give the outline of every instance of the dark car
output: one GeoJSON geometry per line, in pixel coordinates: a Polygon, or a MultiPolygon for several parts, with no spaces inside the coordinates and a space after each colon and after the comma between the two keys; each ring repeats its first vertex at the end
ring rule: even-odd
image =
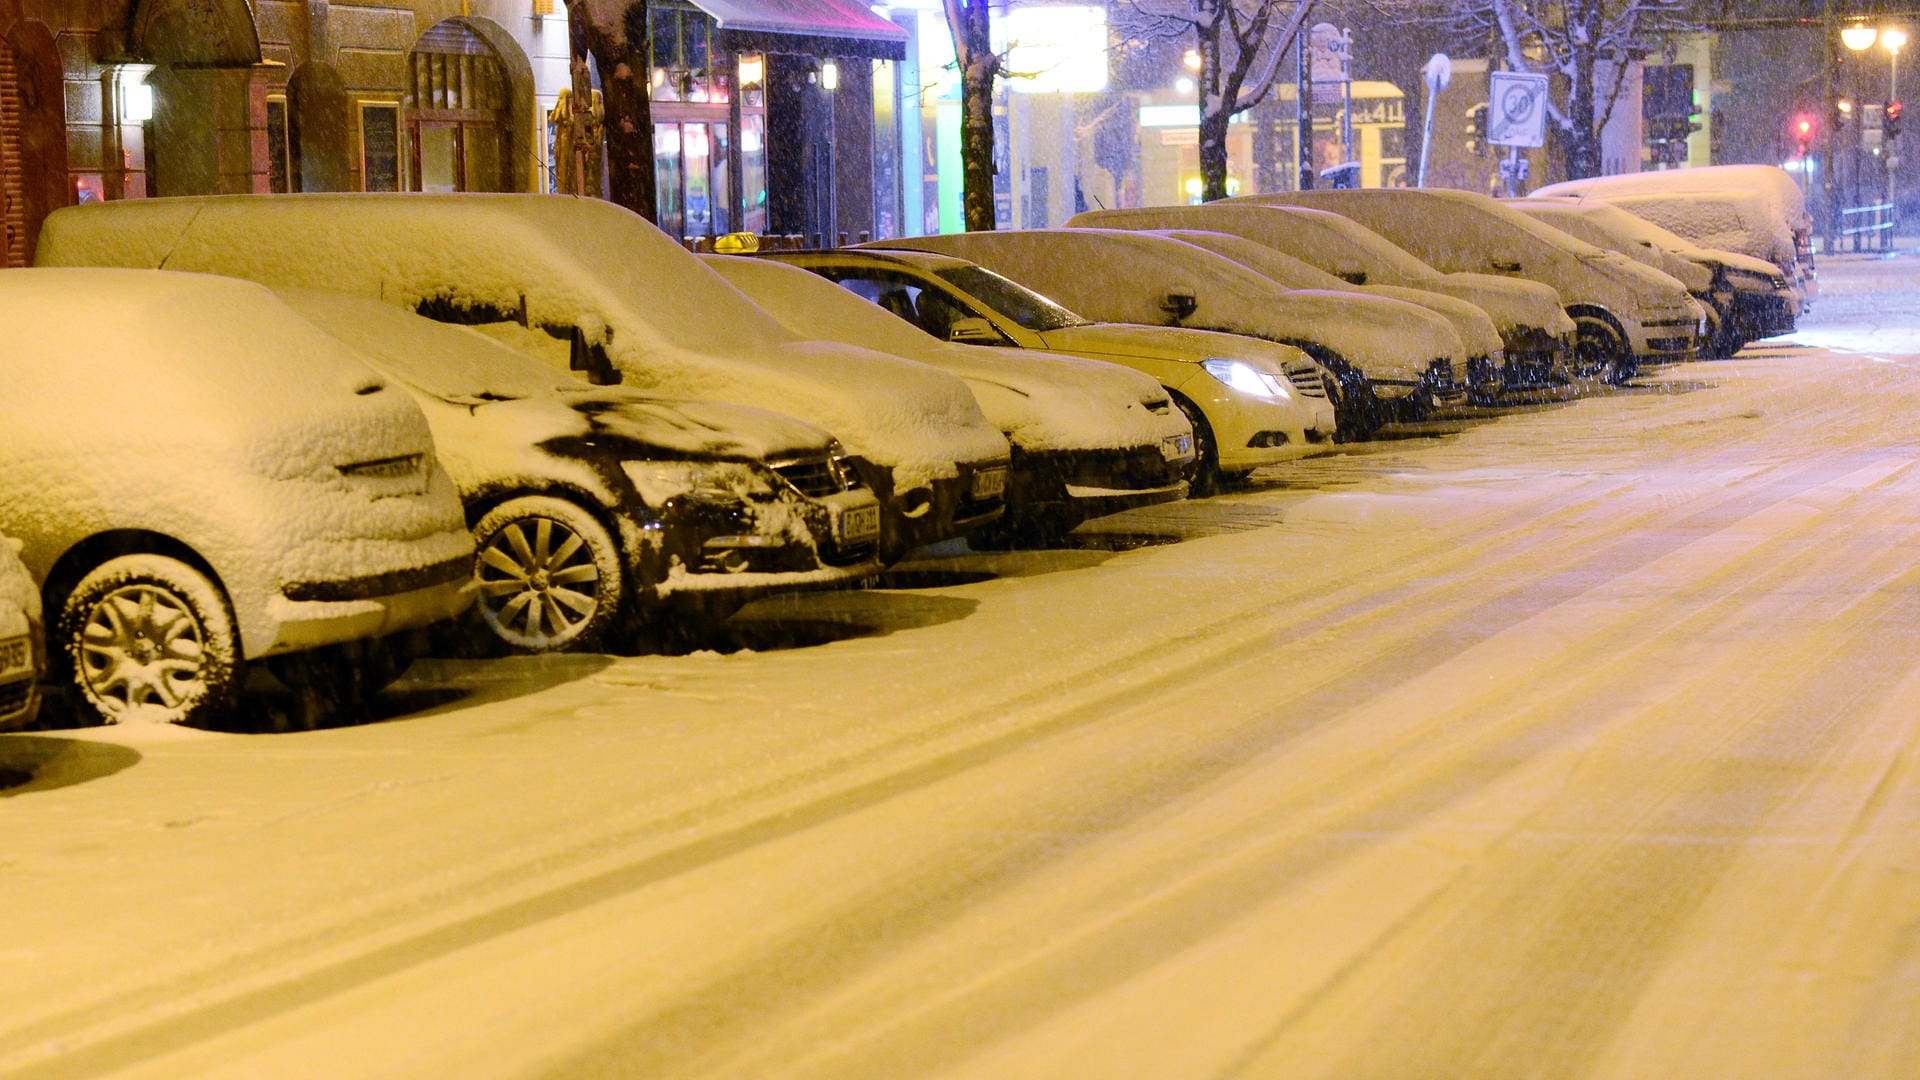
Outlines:
{"type": "MultiPolygon", "coordinates": [[[[493,635],[515,649],[535,651],[620,645],[634,629],[722,618],[758,594],[853,582],[876,573],[881,508],[827,432],[786,416],[738,406],[675,400],[578,381],[477,329],[439,323],[369,298],[288,288],[280,294],[295,311],[355,348],[417,398],[434,436],[436,453],[465,502],[478,546],[475,567],[478,616],[493,635]]],[[[538,330],[525,332],[533,345],[551,339],[538,330]]]]}

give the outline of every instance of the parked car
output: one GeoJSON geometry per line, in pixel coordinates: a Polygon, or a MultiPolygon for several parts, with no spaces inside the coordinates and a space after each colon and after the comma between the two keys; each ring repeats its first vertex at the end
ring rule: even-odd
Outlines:
{"type": "MultiPolygon", "coordinates": [[[[1562,309],[1557,291],[1544,284],[1485,274],[1440,272],[1358,223],[1329,211],[1228,200],[1200,205],[1113,209],[1084,212],[1068,219],[1068,226],[1137,229],[1200,229],[1236,235],[1307,263],[1354,288],[1409,290],[1425,296],[1440,295],[1475,306],[1491,320],[1500,334],[1505,386],[1533,385],[1570,372],[1574,324],[1562,309]]],[[[1386,294],[1408,300],[1402,292],[1386,294]]]]}
{"type": "Polygon", "coordinates": [[[884,241],[874,246],[932,251],[970,259],[1092,318],[1155,325],[1174,325],[1249,335],[1300,347],[1339,379],[1339,427],[1346,437],[1363,438],[1388,419],[1418,419],[1440,402],[1464,398],[1469,380],[1467,348],[1445,320],[1411,304],[1351,294],[1290,290],[1236,262],[1175,240],[1134,231],[1073,228],[957,234],[884,241]]]}
{"type": "Polygon", "coordinates": [[[1503,385],[1502,367],[1504,359],[1501,336],[1490,319],[1480,308],[1444,295],[1388,286],[1355,286],[1277,250],[1232,234],[1188,229],[1157,229],[1140,231],[1178,240],[1228,258],[1290,289],[1329,292],[1353,292],[1413,304],[1447,320],[1468,350],[1468,394],[1473,401],[1486,402],[1497,396],[1503,385]]]}
{"type": "Polygon", "coordinates": [[[9,730],[32,724],[40,707],[39,681],[45,670],[45,649],[40,596],[18,555],[23,542],[0,533],[0,730],[9,730]]]}
{"type": "Polygon", "coordinates": [[[1063,534],[1091,517],[1185,497],[1187,475],[1195,463],[1191,425],[1158,382],[1145,374],[1106,362],[1071,356],[979,350],[937,339],[801,267],[751,257],[705,255],[703,261],[796,334],[811,339],[844,341],[928,364],[966,380],[987,417],[1007,435],[1012,451],[1005,518],[972,534],[976,540],[1039,543],[1063,534]]]}
{"type": "Polygon", "coordinates": [[[1729,357],[1750,341],[1793,331],[1800,303],[1783,274],[1771,264],[1739,253],[1707,249],[1609,203],[1572,198],[1537,198],[1507,201],[1513,208],[1596,246],[1620,253],[1676,277],[1707,310],[1709,326],[1702,345],[1707,355],[1729,357]]]}
{"type": "Polygon", "coordinates": [[[783,415],[738,406],[668,400],[622,387],[593,387],[468,327],[438,323],[369,297],[285,288],[278,293],[292,309],[363,356],[420,404],[442,463],[460,495],[478,547],[473,567],[480,625],[510,648],[532,652],[621,645],[637,625],[722,619],[756,595],[854,582],[878,573],[879,505],[828,433],[783,415]]]}
{"type": "Polygon", "coordinates": [[[1535,197],[1572,197],[1612,203],[1679,235],[1713,249],[1734,251],[1773,263],[1798,294],[1804,311],[1818,295],[1818,280],[1813,251],[1812,220],[1800,182],[1782,168],[1772,165],[1744,164],[1653,171],[1560,182],[1535,190],[1535,197]]]}
{"type": "Polygon", "coordinates": [[[561,346],[551,353],[598,384],[616,382],[677,399],[718,401],[790,414],[831,432],[845,444],[853,467],[882,503],[882,556],[892,560],[908,548],[959,535],[1001,516],[1010,448],[960,379],[925,366],[840,343],[800,340],[640,216],[601,200],[526,194],[359,194],[259,195],[122,200],[65,208],[48,216],[35,255],[42,265],[130,265],[222,273],[272,284],[362,293],[442,321],[476,325],[513,343],[525,342],[527,329],[543,330],[561,346]]]}
{"type": "Polygon", "coordinates": [[[202,722],[233,704],[245,663],[262,658],[293,677],[365,688],[398,674],[409,657],[393,637],[464,611],[474,548],[452,482],[434,458],[428,427],[417,405],[346,347],[302,319],[260,285],[210,276],[146,271],[17,269],[0,274],[0,324],[8,328],[0,368],[7,390],[0,398],[0,518],[22,542],[21,558],[39,588],[47,615],[53,679],[71,682],[106,721],[202,722]]]}
{"type": "Polygon", "coordinates": [[[1576,374],[1623,383],[1644,363],[1688,359],[1703,326],[1704,312],[1679,281],[1572,238],[1479,193],[1434,189],[1292,191],[1239,197],[1268,204],[1305,206],[1337,212],[1380,234],[1438,269],[1510,275],[1553,286],[1576,326],[1575,359],[1576,374]]]}
{"type": "Polygon", "coordinates": [[[1029,289],[963,259],[911,250],[842,249],[763,256],[808,269],[875,303],[933,336],[967,345],[1042,350],[1048,355],[1078,355],[1113,362],[1155,376],[1192,426],[1196,464],[1191,480],[1195,494],[1209,493],[1220,479],[1238,479],[1255,469],[1326,449],[1336,432],[1334,411],[1326,396],[1321,370],[1300,350],[1259,340],[1195,330],[1091,322],[1029,289]]]}

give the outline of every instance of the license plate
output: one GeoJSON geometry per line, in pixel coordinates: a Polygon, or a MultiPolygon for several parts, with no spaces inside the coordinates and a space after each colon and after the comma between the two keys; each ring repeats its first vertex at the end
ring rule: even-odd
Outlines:
{"type": "Polygon", "coordinates": [[[973,473],[971,483],[971,497],[978,499],[997,497],[1003,494],[1006,486],[1007,470],[1003,468],[979,469],[973,473]]]}
{"type": "Polygon", "coordinates": [[[880,508],[876,503],[837,509],[833,516],[833,527],[835,540],[840,543],[858,543],[876,539],[880,530],[880,508]]]}
{"type": "Polygon", "coordinates": [[[0,682],[8,682],[33,675],[33,654],[29,637],[18,637],[0,641],[0,682]]]}
{"type": "Polygon", "coordinates": [[[1162,442],[1163,457],[1168,460],[1181,460],[1192,456],[1192,439],[1190,435],[1168,436],[1162,442]]]}

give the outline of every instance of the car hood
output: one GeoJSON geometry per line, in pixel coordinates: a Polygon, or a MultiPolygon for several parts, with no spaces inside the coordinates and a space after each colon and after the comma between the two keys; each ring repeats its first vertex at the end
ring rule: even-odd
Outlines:
{"type": "Polygon", "coordinates": [[[599,388],[578,393],[560,393],[551,397],[466,403],[483,426],[535,444],[563,440],[586,440],[598,450],[623,458],[767,461],[826,452],[833,439],[825,430],[791,417],[763,410],[710,402],[665,400],[616,388],[599,388]]]}
{"type": "Polygon", "coordinates": [[[1544,283],[1470,272],[1443,273],[1437,280],[1419,285],[1471,303],[1486,312],[1503,334],[1519,331],[1540,330],[1555,338],[1571,335],[1576,326],[1564,310],[1558,291],[1544,283]]]}
{"type": "Polygon", "coordinates": [[[1436,358],[1463,364],[1470,354],[1448,321],[1408,303],[1350,293],[1313,290],[1277,291],[1257,306],[1209,304],[1203,295],[1194,313],[1182,321],[1189,326],[1251,335],[1284,342],[1305,341],[1324,346],[1372,377],[1418,381],[1436,358]]]}
{"type": "Polygon", "coordinates": [[[1466,301],[1427,290],[1385,285],[1355,286],[1355,291],[1419,306],[1447,320],[1452,326],[1471,355],[1478,356],[1490,355],[1502,348],[1501,336],[1490,317],[1481,309],[1466,301]]]}

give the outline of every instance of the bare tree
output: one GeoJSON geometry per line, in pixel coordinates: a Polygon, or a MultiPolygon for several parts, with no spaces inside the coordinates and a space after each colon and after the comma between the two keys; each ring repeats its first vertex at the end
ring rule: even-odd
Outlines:
{"type": "MultiPolygon", "coordinates": [[[[1491,39],[1511,70],[1551,75],[1547,106],[1554,144],[1570,179],[1597,176],[1601,168],[1600,134],[1621,102],[1622,74],[1632,62],[1667,44],[1675,35],[1691,28],[1686,16],[1688,0],[1440,0],[1430,17],[1454,31],[1464,41],[1477,43],[1491,39]]],[[[1638,108],[1638,100],[1625,105],[1638,108]]]]}
{"type": "Polygon", "coordinates": [[[591,101],[588,79],[589,58],[600,73],[609,199],[655,222],[657,214],[649,82],[652,67],[647,0],[576,0],[568,5],[573,101],[591,101]]]}
{"type": "Polygon", "coordinates": [[[1002,74],[1004,58],[992,49],[989,0],[944,0],[945,15],[952,35],[961,87],[962,117],[960,137],[963,189],[963,214],[966,231],[992,231],[996,225],[993,185],[994,165],[994,132],[992,120],[992,98],[995,78],[1002,74]]]}
{"type": "Polygon", "coordinates": [[[1115,20],[1125,34],[1140,40],[1177,39],[1191,35],[1201,63],[1195,83],[1200,113],[1198,138],[1203,200],[1209,201],[1226,197],[1227,133],[1231,117],[1258,104],[1271,90],[1282,59],[1293,45],[1318,0],[1119,0],[1115,20]]]}

